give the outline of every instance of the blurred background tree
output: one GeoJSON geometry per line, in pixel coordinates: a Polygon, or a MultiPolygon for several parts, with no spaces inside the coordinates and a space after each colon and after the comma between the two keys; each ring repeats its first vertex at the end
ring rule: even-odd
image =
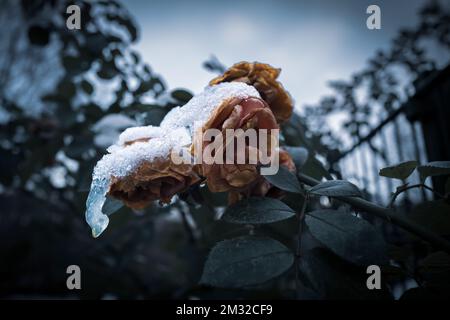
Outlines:
{"type": "MultiPolygon", "coordinates": [[[[172,286],[179,287],[186,279],[173,278],[178,259],[173,252],[163,249],[164,236],[153,246],[143,245],[151,240],[142,236],[155,237],[153,219],[143,215],[141,219],[134,218],[130,223],[134,224],[140,221],[140,250],[135,241],[139,232],[121,232],[101,241],[92,240],[83,217],[93,166],[122,130],[130,126],[152,124],[158,124],[172,106],[183,104],[191,98],[191,94],[184,90],[167,91],[163,80],[153,72],[129,46],[138,38],[138,29],[132,18],[122,5],[114,1],[74,1],[81,9],[82,25],[80,30],[67,30],[66,25],[66,7],[73,3],[69,1],[2,1],[1,20],[6,27],[1,40],[0,99],[1,103],[0,148],[2,214],[1,233],[1,252],[2,260],[1,269],[2,279],[0,287],[2,295],[26,294],[67,295],[65,284],[65,268],[71,264],[80,264],[86,277],[97,284],[83,290],[83,295],[98,297],[115,291],[114,286],[125,287],[121,292],[124,296],[135,297],[140,293],[162,295],[172,286]],[[155,262],[154,271],[141,269],[145,262],[130,262],[140,256],[155,262]],[[133,271],[125,272],[130,267],[133,271]]],[[[127,224],[130,213],[125,210],[121,224],[127,224]]],[[[158,215],[169,210],[158,210],[158,215]]]]}

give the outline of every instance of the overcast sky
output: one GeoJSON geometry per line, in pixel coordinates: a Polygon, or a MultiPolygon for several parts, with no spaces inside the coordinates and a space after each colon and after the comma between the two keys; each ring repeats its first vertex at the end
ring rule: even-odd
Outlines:
{"type": "Polygon", "coordinates": [[[165,78],[170,88],[183,87],[199,92],[206,85],[213,75],[201,67],[203,63],[212,53],[228,66],[242,60],[266,62],[282,69],[281,80],[297,102],[297,106],[316,102],[329,91],[326,84],[329,80],[345,78],[364,67],[366,61],[378,48],[386,48],[400,27],[414,26],[417,21],[416,11],[427,0],[387,0],[383,1],[349,0],[284,1],[246,0],[210,1],[126,0],[125,4],[140,25],[140,38],[137,48],[145,60],[154,70],[165,78]],[[367,30],[366,25],[366,8],[371,4],[377,4],[381,7],[382,30],[367,30]]]}

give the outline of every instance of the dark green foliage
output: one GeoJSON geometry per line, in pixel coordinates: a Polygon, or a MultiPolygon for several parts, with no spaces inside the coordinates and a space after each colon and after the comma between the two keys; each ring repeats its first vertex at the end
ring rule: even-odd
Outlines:
{"type": "Polygon", "coordinates": [[[305,218],[305,222],[312,235],[333,252],[340,257],[348,261],[359,265],[366,266],[373,264],[380,265],[387,264],[386,249],[386,245],[382,236],[379,231],[368,222],[349,213],[333,210],[316,210],[318,211],[309,212],[305,218]]]}
{"type": "Polygon", "coordinates": [[[366,272],[366,267],[358,267],[350,265],[341,260],[330,252],[320,248],[315,248],[305,253],[301,260],[300,265],[302,275],[305,279],[305,283],[312,289],[319,294],[321,299],[349,299],[354,300],[383,299],[390,299],[391,297],[386,287],[384,285],[381,290],[368,290],[366,286],[367,275],[366,272]]]}
{"type": "Polygon", "coordinates": [[[234,205],[228,207],[221,219],[227,222],[241,224],[265,224],[287,219],[295,215],[295,211],[279,200],[271,198],[251,198],[242,200],[234,205]]]}
{"type": "Polygon", "coordinates": [[[202,284],[225,288],[237,288],[257,285],[265,282],[281,274],[291,267],[294,260],[293,255],[290,250],[280,243],[270,238],[252,237],[240,237],[218,243],[211,251],[206,262],[201,280],[202,284]]]}
{"type": "Polygon", "coordinates": [[[381,169],[379,173],[380,175],[381,176],[403,180],[409,177],[415,169],[417,167],[418,163],[417,161],[408,161],[396,165],[384,168],[381,169]]]}
{"type": "Polygon", "coordinates": [[[296,177],[296,175],[291,172],[284,166],[280,166],[278,172],[273,175],[268,175],[264,176],[266,180],[270,182],[273,185],[283,190],[295,193],[302,193],[302,189],[296,177]]]}
{"type": "Polygon", "coordinates": [[[308,192],[315,195],[326,196],[334,196],[338,197],[341,196],[345,196],[356,197],[361,196],[361,193],[357,187],[351,183],[347,181],[339,180],[334,180],[330,181],[326,181],[319,184],[313,187],[308,192]]]}
{"type": "Polygon", "coordinates": [[[323,178],[330,179],[332,178],[330,174],[323,165],[314,155],[310,154],[304,165],[301,169],[300,172],[312,177],[318,180],[322,180],[323,178]]]}
{"type": "Polygon", "coordinates": [[[424,180],[428,177],[443,175],[449,175],[450,173],[450,161],[434,161],[436,162],[432,162],[419,166],[418,169],[422,181],[426,181],[424,180]]]}

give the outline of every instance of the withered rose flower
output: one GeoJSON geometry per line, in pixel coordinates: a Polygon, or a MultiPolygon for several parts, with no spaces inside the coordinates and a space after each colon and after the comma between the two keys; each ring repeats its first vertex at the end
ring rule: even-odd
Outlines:
{"type": "MultiPolygon", "coordinates": [[[[266,197],[279,198],[284,195],[284,191],[274,186],[265,179],[264,176],[259,176],[252,184],[249,188],[243,191],[230,191],[228,195],[228,200],[229,204],[233,204],[246,197],[254,196],[255,197],[266,197]]],[[[279,165],[286,167],[290,171],[294,173],[296,169],[295,165],[291,157],[288,152],[282,149],[279,149],[279,165]]]]}
{"type": "Polygon", "coordinates": [[[246,83],[255,87],[259,92],[262,98],[266,101],[273,113],[278,123],[281,123],[290,118],[293,110],[293,102],[290,96],[283,87],[280,82],[276,81],[279,75],[281,70],[273,67],[268,64],[253,62],[241,62],[234,65],[230,68],[222,75],[210,81],[210,85],[214,85],[219,83],[237,81],[246,83]]]}
{"type": "MultiPolygon", "coordinates": [[[[141,209],[147,206],[151,201],[158,200],[164,203],[169,203],[171,199],[175,194],[187,190],[190,185],[197,183],[200,179],[197,174],[193,171],[193,166],[189,164],[173,164],[169,155],[165,158],[158,158],[151,162],[143,162],[130,174],[124,177],[112,177],[110,187],[108,194],[113,197],[123,201],[125,205],[134,209],[141,209]]],[[[148,141],[148,139],[143,138],[124,143],[126,147],[134,143],[148,141]]]]}
{"type": "MultiPolygon", "coordinates": [[[[265,156],[270,156],[271,144],[270,134],[273,134],[272,130],[279,128],[275,118],[267,103],[261,99],[257,98],[250,98],[244,99],[232,98],[224,101],[216,108],[208,120],[203,126],[200,133],[195,135],[193,147],[201,145],[204,151],[212,142],[204,138],[204,133],[209,129],[218,129],[222,133],[224,150],[222,163],[207,164],[203,159],[202,163],[196,166],[195,169],[202,176],[206,178],[207,185],[212,192],[218,192],[233,191],[242,192],[252,186],[260,177],[258,170],[258,162],[253,164],[248,161],[251,154],[257,155],[263,152],[265,156]],[[244,134],[248,129],[255,129],[256,133],[260,129],[266,129],[269,136],[264,147],[259,139],[258,134],[256,146],[245,143],[245,150],[237,150],[238,143],[234,142],[235,157],[233,163],[226,163],[226,150],[230,145],[226,138],[226,129],[242,129],[244,134]],[[240,164],[235,160],[240,153],[245,158],[245,164],[240,164]],[[262,147],[265,151],[260,151],[262,147]]],[[[237,136],[232,139],[236,142],[237,136]]]]}

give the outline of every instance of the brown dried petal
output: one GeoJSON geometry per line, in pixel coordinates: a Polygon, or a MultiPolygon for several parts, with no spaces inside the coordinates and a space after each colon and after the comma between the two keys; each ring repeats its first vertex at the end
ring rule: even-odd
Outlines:
{"type": "Polygon", "coordinates": [[[176,165],[172,163],[170,157],[167,159],[158,159],[152,162],[144,162],[130,175],[121,178],[113,177],[109,192],[110,195],[122,201],[128,206],[134,209],[141,209],[147,206],[151,202],[155,200],[159,200],[164,203],[169,203],[172,197],[177,193],[184,191],[191,185],[201,180],[196,173],[192,170],[192,166],[186,164],[176,165]]]}
{"type": "Polygon", "coordinates": [[[290,118],[293,110],[293,102],[290,96],[280,83],[276,80],[282,70],[274,68],[270,65],[256,62],[241,62],[234,65],[230,68],[222,75],[210,81],[210,85],[214,85],[219,83],[236,81],[245,83],[253,86],[258,90],[262,97],[268,104],[279,124],[290,118]]]}

